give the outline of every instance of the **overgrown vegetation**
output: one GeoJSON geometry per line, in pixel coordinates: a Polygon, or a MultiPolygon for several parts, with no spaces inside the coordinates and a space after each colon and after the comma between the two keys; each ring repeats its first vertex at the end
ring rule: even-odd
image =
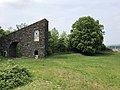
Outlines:
{"type": "Polygon", "coordinates": [[[72,29],[70,34],[68,36],[64,31],[60,36],[59,33],[56,28],[55,28],[50,31],[49,32],[49,40],[48,45],[49,43],[48,48],[49,48],[48,52],[49,54],[59,52],[65,52],[72,51],[82,53],[86,55],[93,55],[97,53],[99,53],[106,48],[104,44],[103,45],[103,41],[104,37],[103,39],[104,30],[103,32],[104,26],[99,23],[99,20],[94,20],[92,17],[88,16],[87,16],[79,18],[72,26],[72,29]]]}
{"type": "Polygon", "coordinates": [[[8,61],[6,65],[6,63],[1,63],[0,66],[0,90],[5,90],[12,89],[16,87],[24,85],[31,81],[32,81],[30,72],[25,68],[19,66],[13,63],[11,62],[13,61],[8,61]]]}
{"type": "Polygon", "coordinates": [[[22,55],[22,46],[19,42],[16,47],[16,55],[17,57],[21,57],[22,55]]]}

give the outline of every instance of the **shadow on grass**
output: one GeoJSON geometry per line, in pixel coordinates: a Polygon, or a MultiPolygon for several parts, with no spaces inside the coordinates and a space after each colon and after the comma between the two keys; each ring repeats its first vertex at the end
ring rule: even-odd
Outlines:
{"type": "Polygon", "coordinates": [[[87,56],[85,57],[90,56],[90,57],[99,56],[110,56],[115,54],[115,52],[107,51],[104,51],[100,52],[96,53],[98,54],[91,55],[87,55],[80,53],[76,52],[72,52],[62,53],[55,53],[46,57],[46,59],[49,58],[53,58],[62,59],[66,59],[70,56],[67,56],[70,54],[79,54],[83,56],[87,56]],[[67,55],[65,54],[69,54],[67,55]]]}
{"type": "Polygon", "coordinates": [[[67,59],[68,57],[67,53],[68,54],[74,54],[71,52],[59,52],[61,53],[56,53],[46,56],[45,59],[53,58],[60,59],[67,59]]]}
{"type": "Polygon", "coordinates": [[[95,56],[110,56],[115,54],[115,52],[114,52],[102,51],[104,52],[100,52],[94,55],[95,56]]]}
{"type": "Polygon", "coordinates": [[[11,60],[22,59],[24,57],[6,57],[0,56],[0,61],[7,60],[11,60]]]}
{"type": "Polygon", "coordinates": [[[11,59],[9,58],[0,56],[0,61],[5,60],[11,59]]]}

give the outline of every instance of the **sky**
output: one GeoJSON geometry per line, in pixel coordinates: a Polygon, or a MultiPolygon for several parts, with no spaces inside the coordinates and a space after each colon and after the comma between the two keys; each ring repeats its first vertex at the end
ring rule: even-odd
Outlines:
{"type": "Polygon", "coordinates": [[[111,45],[120,44],[120,0],[0,0],[0,27],[1,25],[3,29],[6,29],[10,27],[16,28],[16,24],[27,23],[27,24],[31,24],[42,19],[46,18],[49,22],[49,29],[56,28],[57,28],[60,33],[62,33],[62,31],[67,31],[65,32],[70,33],[71,27],[74,22],[81,17],[86,16],[90,16],[94,18],[95,20],[99,20],[102,25],[104,25],[104,32],[105,30],[104,41],[105,45],[111,45]]]}

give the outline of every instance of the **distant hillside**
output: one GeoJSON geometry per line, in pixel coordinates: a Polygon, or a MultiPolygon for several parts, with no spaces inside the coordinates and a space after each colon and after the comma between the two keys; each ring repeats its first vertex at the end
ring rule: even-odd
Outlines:
{"type": "Polygon", "coordinates": [[[114,48],[119,49],[120,49],[120,45],[111,45],[106,47],[109,47],[107,48],[116,49],[114,48]]]}

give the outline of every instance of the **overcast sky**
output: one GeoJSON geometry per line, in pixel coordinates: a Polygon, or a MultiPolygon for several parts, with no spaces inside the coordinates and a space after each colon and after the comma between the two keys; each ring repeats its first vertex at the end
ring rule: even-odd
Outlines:
{"type": "Polygon", "coordinates": [[[107,45],[116,44],[120,44],[120,0],[0,0],[0,26],[5,29],[9,28],[10,26],[14,28],[15,28],[15,25],[18,24],[24,23],[31,24],[44,18],[48,19],[49,21],[49,29],[51,29],[55,27],[59,30],[59,32],[65,31],[68,33],[69,33],[72,25],[78,18],[84,16],[88,16],[88,15],[100,21],[100,23],[104,25],[105,31],[105,36],[104,43],[107,45]]]}

